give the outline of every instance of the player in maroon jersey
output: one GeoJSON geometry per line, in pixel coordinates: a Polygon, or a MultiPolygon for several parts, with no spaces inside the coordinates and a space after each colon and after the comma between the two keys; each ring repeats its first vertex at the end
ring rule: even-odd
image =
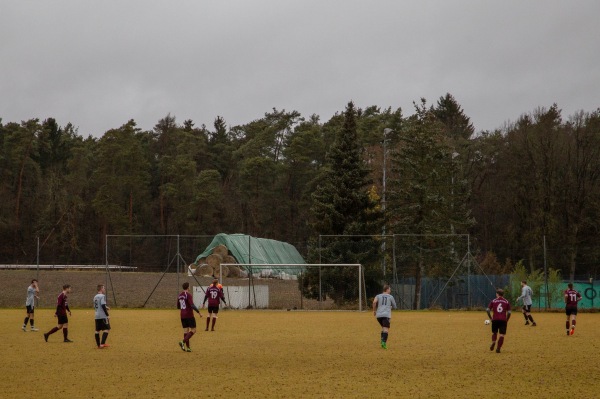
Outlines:
{"type": "Polygon", "coordinates": [[[503,296],[505,291],[501,289],[496,289],[496,298],[489,303],[487,310],[488,317],[491,319],[492,337],[492,343],[489,350],[493,351],[496,344],[497,337],[499,332],[498,345],[495,352],[500,353],[503,344],[508,322],[511,316],[511,310],[510,303],[503,296]]]}
{"type": "Polygon", "coordinates": [[[71,312],[67,302],[67,298],[68,294],[70,294],[72,290],[70,284],[64,284],[63,287],[63,291],[59,295],[57,301],[57,306],[55,314],[58,320],[58,325],[46,333],[44,333],[44,338],[47,343],[48,337],[52,334],[62,329],[65,343],[69,343],[73,342],[68,337],[68,322],[67,311],[69,316],[71,316],[71,312]]]}
{"type": "Polygon", "coordinates": [[[196,331],[196,321],[194,317],[193,311],[196,311],[201,318],[202,316],[200,312],[193,302],[193,298],[189,291],[189,283],[185,282],[182,286],[183,290],[178,296],[177,308],[180,309],[181,324],[183,328],[184,334],[183,340],[179,342],[181,349],[186,352],[191,352],[190,343],[189,341],[196,331]]]}
{"type": "Polygon", "coordinates": [[[212,284],[208,287],[205,293],[205,297],[202,305],[203,309],[208,299],[208,311],[209,315],[206,321],[206,327],[205,331],[208,331],[211,318],[212,320],[212,324],[211,331],[214,331],[215,326],[219,309],[220,301],[226,306],[226,304],[222,287],[219,283],[218,279],[214,279],[212,284]]]}
{"type": "Polygon", "coordinates": [[[567,336],[575,334],[574,333],[576,322],[576,318],[578,311],[577,307],[579,302],[582,298],[580,293],[573,289],[573,284],[568,282],[568,289],[564,293],[564,299],[566,306],[565,308],[567,320],[566,321],[566,332],[567,336]]]}

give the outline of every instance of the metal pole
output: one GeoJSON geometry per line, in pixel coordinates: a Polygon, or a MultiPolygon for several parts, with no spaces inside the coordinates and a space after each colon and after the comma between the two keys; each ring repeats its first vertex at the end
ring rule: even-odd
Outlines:
{"type": "Polygon", "coordinates": [[[387,161],[387,134],[393,130],[386,127],[383,131],[384,138],[383,139],[383,166],[382,189],[382,204],[383,222],[382,237],[383,241],[382,246],[383,253],[382,270],[382,275],[385,279],[386,265],[386,185],[387,177],[386,179],[387,161]]]}
{"type": "Polygon", "coordinates": [[[105,235],[105,279],[106,288],[108,289],[109,285],[108,284],[109,280],[108,279],[108,274],[109,270],[108,265],[108,235],[105,235]]]}
{"type": "Polygon", "coordinates": [[[321,239],[322,241],[322,237],[323,236],[319,235],[319,241],[318,239],[319,245],[318,243],[319,247],[318,251],[319,253],[319,263],[322,263],[321,248],[322,243],[321,239]]]}
{"type": "Polygon", "coordinates": [[[321,309],[322,305],[322,289],[321,272],[321,266],[319,266],[319,309],[321,309]]]}
{"type": "Polygon", "coordinates": [[[467,261],[468,277],[467,281],[468,297],[468,307],[471,308],[471,296],[470,277],[470,263],[471,259],[470,248],[470,235],[468,235],[468,246],[467,261]]]}
{"type": "Polygon", "coordinates": [[[300,292],[300,309],[303,310],[303,297],[304,283],[303,285],[304,272],[300,272],[300,284],[302,288],[300,292]]]}
{"type": "Polygon", "coordinates": [[[547,264],[546,249],[546,237],[544,234],[543,239],[543,244],[544,270],[545,286],[546,294],[546,298],[545,303],[546,301],[545,309],[548,309],[549,303],[548,305],[549,299],[548,278],[547,264]]]}
{"type": "MultiPolygon", "coordinates": [[[[248,290],[248,308],[251,308],[252,304],[251,299],[251,284],[253,283],[252,279],[253,277],[253,273],[252,266],[249,267],[248,290]]],[[[252,236],[248,235],[248,263],[251,264],[251,255],[250,251],[251,243],[251,237],[252,236]]]]}
{"type": "Polygon", "coordinates": [[[392,244],[392,266],[393,280],[392,280],[394,284],[398,284],[398,280],[396,264],[396,245],[395,238],[396,237],[392,236],[393,241],[392,244]]]}
{"type": "Polygon", "coordinates": [[[107,290],[109,286],[109,282],[110,280],[110,284],[111,290],[113,294],[114,306],[118,306],[116,298],[116,294],[112,283],[112,279],[110,275],[110,271],[108,263],[108,243],[109,235],[105,235],[105,255],[106,277],[106,288],[107,290]]]}
{"type": "Polygon", "coordinates": [[[39,261],[40,253],[40,246],[39,235],[37,238],[37,255],[36,253],[37,271],[36,278],[39,282],[40,259],[39,261]]]}
{"type": "Polygon", "coordinates": [[[593,310],[594,306],[594,299],[596,295],[596,293],[594,289],[593,278],[591,277],[589,277],[589,279],[591,287],[591,297],[592,295],[591,302],[591,307],[593,310]]]}
{"type": "MultiPolygon", "coordinates": [[[[319,266],[319,296],[318,294],[319,299],[318,304],[319,302],[319,309],[321,309],[322,302],[322,293],[321,288],[322,290],[321,279],[321,266],[319,266]]],[[[322,237],[323,236],[319,235],[319,263],[322,263],[322,252],[321,254],[322,237]]]]}
{"type": "Polygon", "coordinates": [[[177,249],[177,291],[175,292],[179,292],[179,288],[180,284],[179,285],[180,271],[180,248],[179,243],[180,243],[179,239],[179,235],[177,235],[177,245],[176,243],[177,249]]]}
{"type": "Polygon", "coordinates": [[[362,292],[361,279],[362,271],[362,267],[359,263],[358,283],[359,293],[359,311],[363,312],[362,311],[362,292]]]}

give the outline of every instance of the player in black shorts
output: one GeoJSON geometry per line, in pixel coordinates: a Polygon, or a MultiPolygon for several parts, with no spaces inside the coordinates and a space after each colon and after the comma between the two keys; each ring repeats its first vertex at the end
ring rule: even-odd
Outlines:
{"type": "Polygon", "coordinates": [[[70,309],[68,305],[67,298],[68,294],[70,294],[72,290],[70,284],[65,284],[61,293],[58,297],[57,302],[57,306],[55,316],[58,320],[57,326],[51,329],[51,330],[44,334],[44,338],[47,343],[48,337],[58,331],[62,329],[64,339],[62,340],[66,343],[74,342],[68,338],[68,322],[67,311],[70,317],[71,313],[70,309]]]}
{"type": "Polygon", "coordinates": [[[27,289],[26,310],[26,316],[22,328],[23,331],[26,331],[27,324],[30,323],[31,327],[30,331],[34,332],[39,330],[34,326],[34,318],[35,298],[39,299],[39,290],[38,281],[35,279],[33,279],[27,289]]]}
{"type": "Polygon", "coordinates": [[[504,289],[496,289],[496,298],[491,301],[486,310],[489,318],[492,319],[491,325],[492,333],[492,342],[490,346],[491,352],[496,347],[496,353],[500,353],[503,345],[507,329],[507,323],[511,316],[511,307],[509,302],[504,297],[504,289]]]}
{"type": "Polygon", "coordinates": [[[198,313],[201,318],[202,316],[200,312],[193,302],[193,297],[189,291],[189,282],[184,282],[182,286],[183,290],[178,297],[177,307],[180,311],[181,324],[183,328],[184,335],[183,340],[179,342],[180,348],[185,352],[191,352],[190,341],[191,337],[196,333],[196,321],[193,313],[194,311],[198,313]]]}
{"type": "Polygon", "coordinates": [[[577,307],[579,302],[582,298],[581,294],[573,288],[573,283],[568,283],[568,289],[564,291],[565,311],[567,320],[566,321],[566,332],[567,336],[574,335],[576,323],[576,319],[578,311],[577,307]]]}
{"type": "Polygon", "coordinates": [[[222,302],[226,307],[226,304],[222,287],[219,283],[218,279],[214,279],[212,284],[208,287],[205,293],[205,297],[203,303],[203,308],[208,300],[208,312],[209,314],[206,321],[206,327],[205,331],[208,331],[211,318],[212,322],[211,331],[214,331],[220,304],[222,302]]]}
{"type": "Polygon", "coordinates": [[[93,299],[93,303],[95,314],[95,339],[98,349],[104,349],[110,346],[106,343],[110,329],[111,329],[109,319],[110,319],[109,312],[110,309],[107,304],[106,299],[106,287],[102,284],[97,285],[97,293],[93,299]],[[103,337],[99,337],[101,333],[103,337]]]}

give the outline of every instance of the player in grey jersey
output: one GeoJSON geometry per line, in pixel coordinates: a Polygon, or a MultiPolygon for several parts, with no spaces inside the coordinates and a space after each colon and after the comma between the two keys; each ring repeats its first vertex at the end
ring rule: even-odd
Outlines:
{"type": "Polygon", "coordinates": [[[27,314],[24,320],[22,328],[23,331],[26,331],[27,323],[30,322],[30,331],[34,332],[39,330],[34,326],[34,316],[35,298],[39,298],[39,290],[38,281],[35,279],[33,279],[27,289],[26,310],[27,314]]]}
{"type": "Polygon", "coordinates": [[[387,343],[388,333],[390,326],[391,312],[392,308],[396,309],[397,307],[394,297],[390,294],[391,290],[390,285],[384,285],[383,289],[383,293],[379,294],[374,298],[373,305],[373,313],[382,328],[381,335],[381,347],[387,350],[387,343]]]}
{"type": "Polygon", "coordinates": [[[94,298],[93,302],[95,313],[95,339],[98,347],[100,350],[109,346],[106,342],[110,328],[109,317],[108,311],[111,309],[107,306],[106,299],[106,290],[104,285],[99,284],[97,288],[98,292],[94,298]],[[102,337],[100,340],[100,334],[102,331],[102,337]]]}
{"type": "Polygon", "coordinates": [[[521,283],[522,291],[521,289],[521,294],[516,300],[516,304],[521,298],[523,302],[522,311],[523,315],[525,319],[525,325],[529,325],[531,320],[532,326],[537,326],[531,315],[532,297],[533,293],[532,289],[528,286],[526,281],[524,279],[521,283]]]}

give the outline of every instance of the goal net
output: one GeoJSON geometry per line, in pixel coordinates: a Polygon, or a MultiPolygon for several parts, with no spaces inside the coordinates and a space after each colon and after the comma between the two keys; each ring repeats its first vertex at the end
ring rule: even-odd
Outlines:
{"type": "Polygon", "coordinates": [[[221,263],[219,270],[219,276],[222,283],[226,301],[231,308],[238,309],[275,309],[298,310],[362,310],[362,266],[358,264],[233,264],[221,263]]]}

